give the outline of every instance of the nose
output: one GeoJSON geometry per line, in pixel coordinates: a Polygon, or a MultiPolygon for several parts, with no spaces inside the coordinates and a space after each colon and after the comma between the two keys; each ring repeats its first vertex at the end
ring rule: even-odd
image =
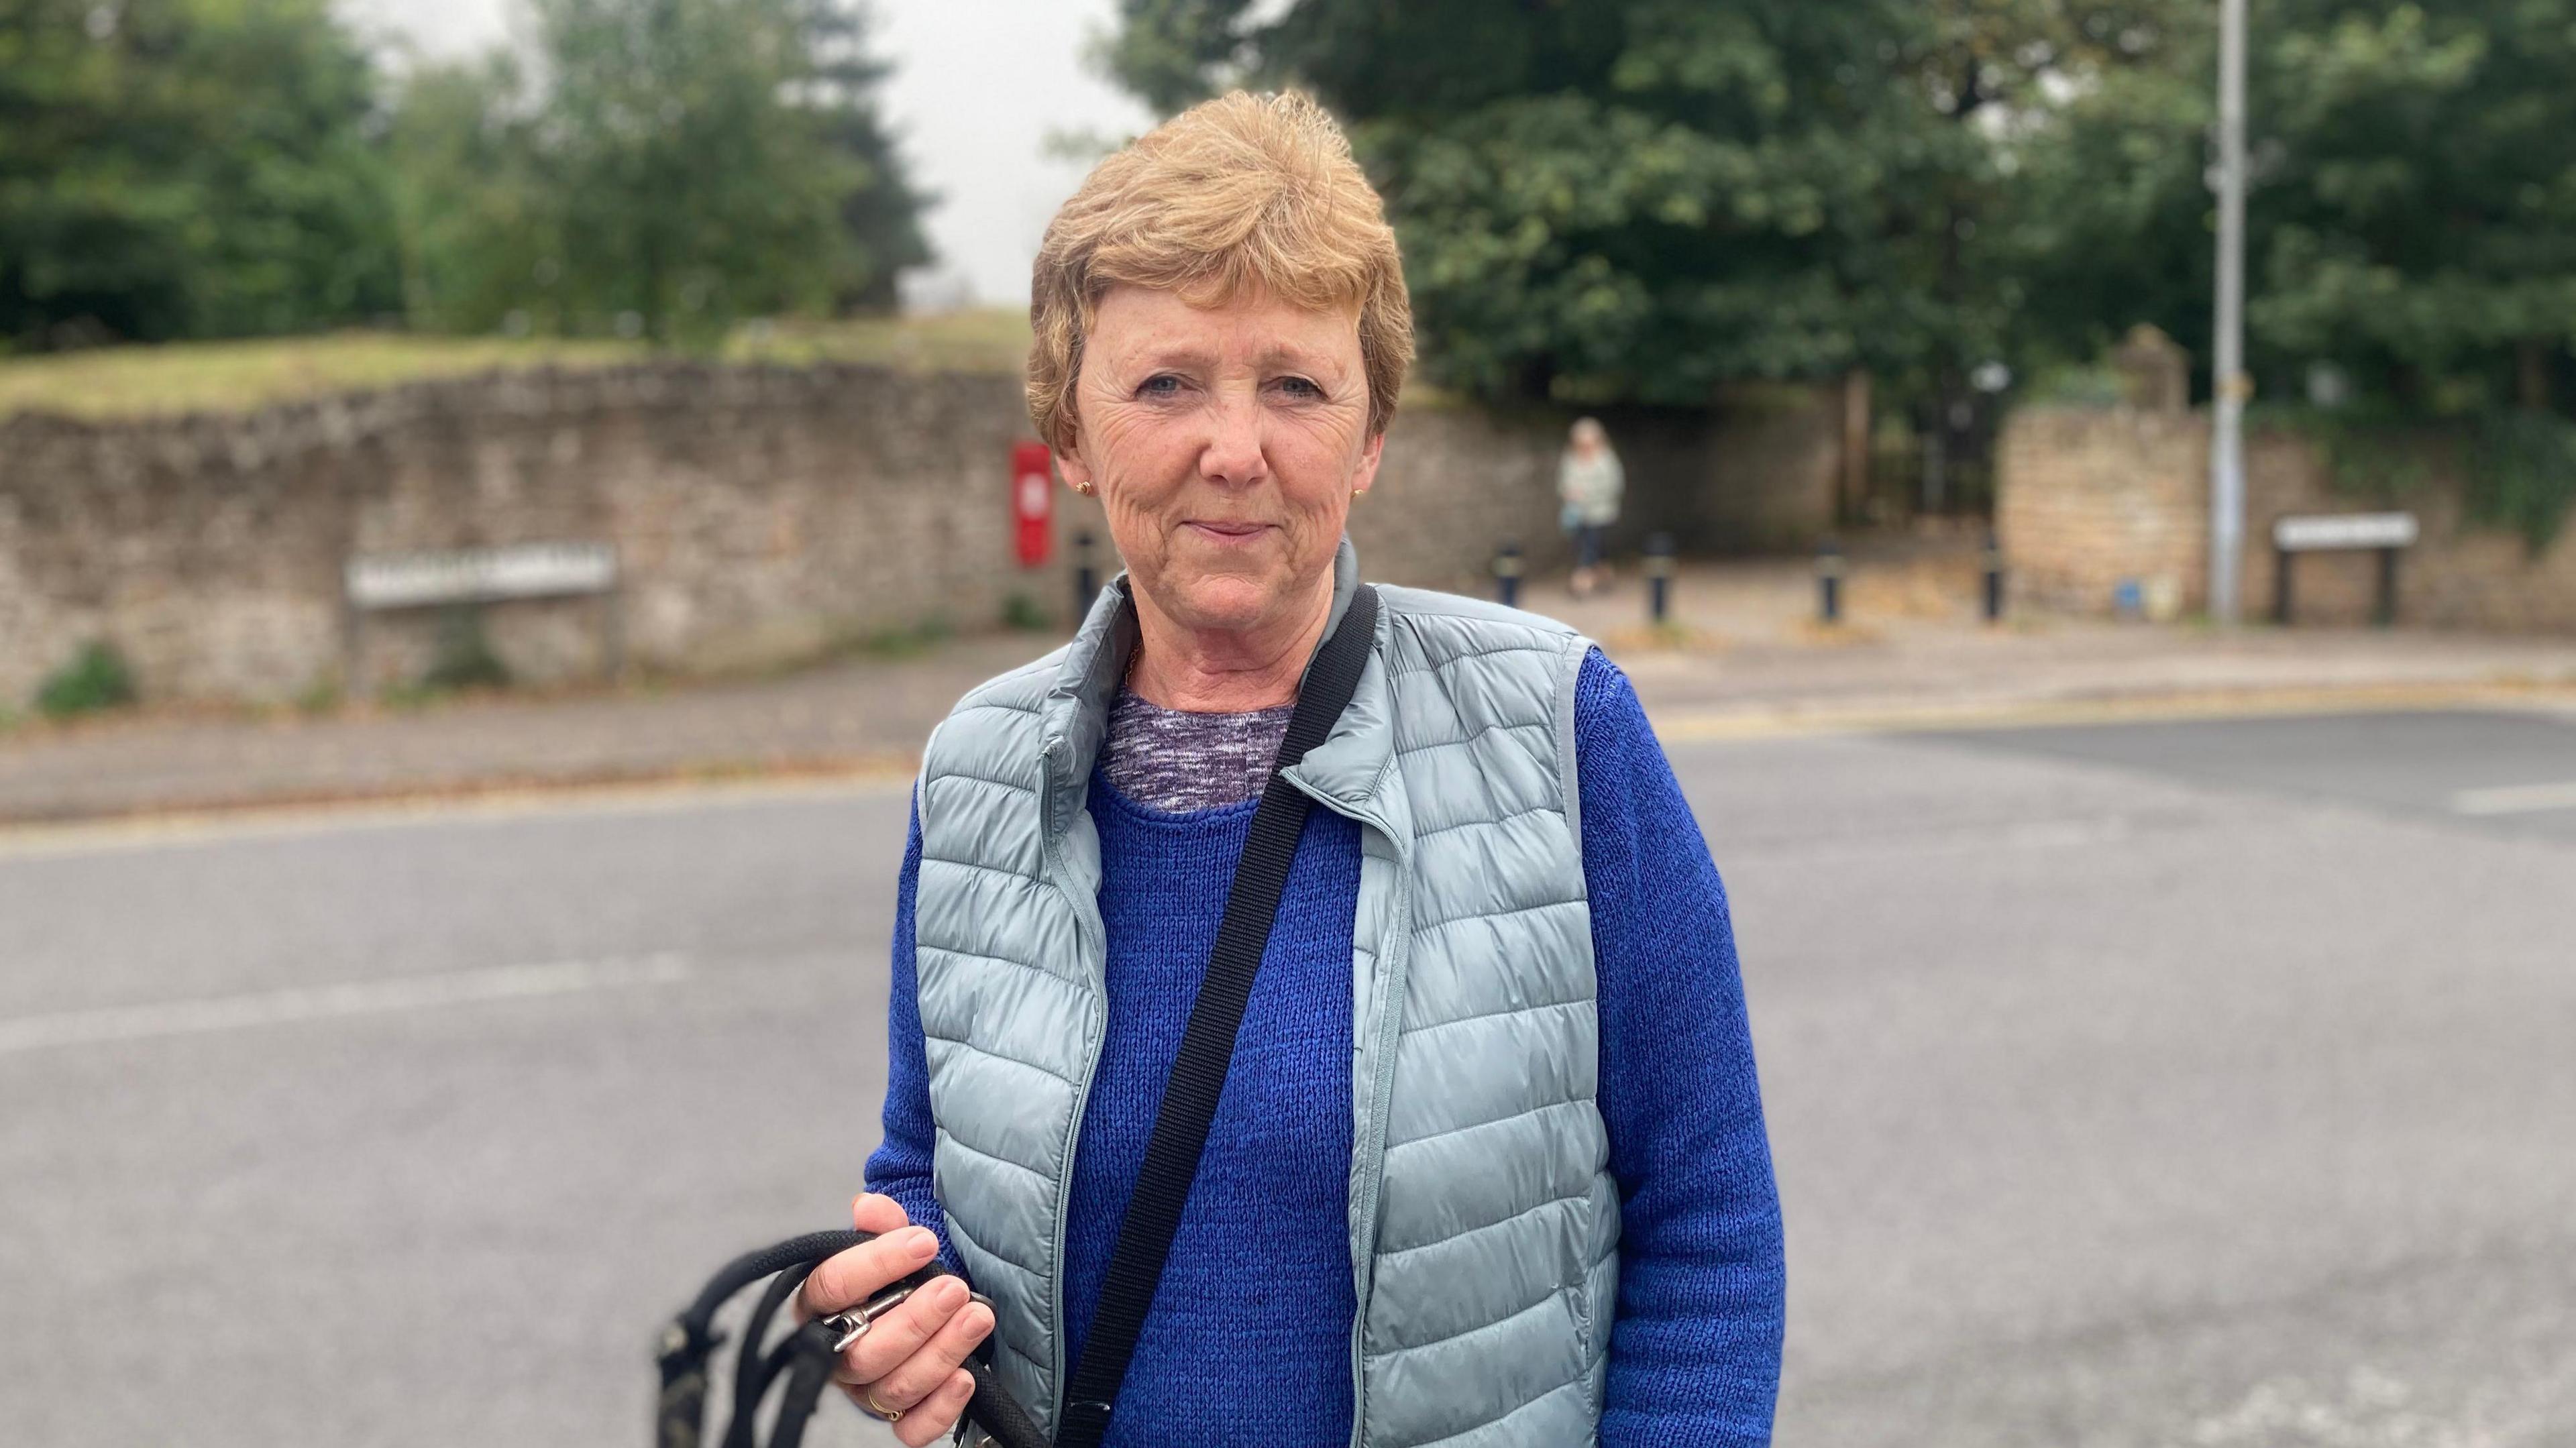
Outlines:
{"type": "Polygon", "coordinates": [[[1255,398],[1225,394],[1210,408],[1211,430],[1198,462],[1203,479],[1224,488],[1239,489],[1252,487],[1268,476],[1262,436],[1261,410],[1255,398]]]}

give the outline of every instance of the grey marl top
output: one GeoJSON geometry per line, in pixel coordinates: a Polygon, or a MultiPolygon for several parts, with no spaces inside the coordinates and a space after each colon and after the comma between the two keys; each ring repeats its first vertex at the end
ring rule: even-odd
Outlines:
{"type": "Polygon", "coordinates": [[[1110,710],[1098,766],[1110,784],[1131,802],[1166,811],[1185,812],[1238,803],[1258,797],[1266,783],[1294,709],[1294,704],[1241,713],[1203,713],[1162,708],[1123,688],[1110,710]]]}

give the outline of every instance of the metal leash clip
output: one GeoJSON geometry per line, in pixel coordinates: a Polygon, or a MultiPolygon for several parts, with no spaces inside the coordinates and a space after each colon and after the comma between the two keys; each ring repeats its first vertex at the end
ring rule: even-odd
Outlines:
{"type": "MultiPolygon", "coordinates": [[[[756,1445],[763,1418],[770,1422],[770,1448],[798,1448],[843,1353],[881,1318],[948,1272],[929,1264],[858,1306],[811,1317],[801,1291],[815,1269],[834,1254],[873,1240],[876,1234],[840,1229],[811,1233],[743,1254],[725,1265],[668,1325],[657,1357],[660,1387],[654,1423],[656,1448],[713,1448],[714,1443],[756,1445]],[[716,1315],[737,1294],[766,1278],[768,1285],[740,1332],[743,1348],[737,1361],[727,1424],[713,1436],[706,1421],[712,1357],[724,1336],[713,1327],[716,1315]],[[798,1299],[794,1317],[806,1319],[783,1341],[770,1348],[771,1325],[792,1297],[798,1299]]],[[[957,1426],[963,1439],[992,1448],[1047,1448],[1049,1440],[994,1374],[986,1344],[963,1362],[976,1385],[957,1426]]],[[[992,1303],[970,1289],[970,1300],[992,1303]]]]}
{"type": "Polygon", "coordinates": [[[905,1284],[857,1306],[818,1318],[819,1323],[834,1335],[832,1351],[837,1354],[845,1351],[868,1332],[874,1320],[902,1305],[918,1288],[918,1284],[905,1284]]]}
{"type": "MultiPolygon", "coordinates": [[[[841,1353],[864,1336],[875,1320],[903,1304],[913,1294],[937,1278],[933,1276],[925,1280],[906,1280],[862,1305],[817,1318],[818,1323],[834,1334],[832,1352],[841,1353]]],[[[984,1293],[970,1290],[968,1301],[993,1308],[993,1300],[984,1293]]]]}

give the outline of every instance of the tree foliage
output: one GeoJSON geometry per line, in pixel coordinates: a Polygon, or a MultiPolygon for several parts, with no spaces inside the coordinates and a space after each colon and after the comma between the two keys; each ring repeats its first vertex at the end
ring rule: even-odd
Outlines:
{"type": "Polygon", "coordinates": [[[2291,28],[2261,47],[2272,158],[2261,183],[2264,231],[2249,322],[2279,363],[2330,358],[2403,407],[2440,413],[2478,411],[2510,403],[2546,408],[2559,396],[2556,375],[2576,326],[2576,69],[2576,0],[2451,0],[2439,9],[2305,2],[2291,28]]]}
{"type": "Polygon", "coordinates": [[[922,202],[906,181],[872,103],[881,68],[864,54],[861,16],[828,0],[535,0],[540,64],[525,68],[507,55],[421,73],[407,88],[395,128],[414,316],[429,325],[476,331],[506,322],[561,332],[637,329],[659,340],[706,340],[745,315],[890,304],[895,269],[927,259],[916,218],[922,202]]]}
{"type": "MultiPolygon", "coordinates": [[[[2515,408],[2565,410],[2568,341],[2576,335],[2576,85],[2576,0],[2451,0],[2437,8],[2346,0],[2276,0],[2259,10],[2249,43],[2248,358],[2265,396],[2299,398],[2313,372],[2329,371],[2357,407],[2403,417],[2467,416],[2515,408]]],[[[2038,138],[2019,257],[2034,278],[2033,335],[2079,356],[2135,320],[2150,320],[2206,355],[2214,216],[2203,173],[2213,47],[2202,25],[2162,60],[2061,107],[2038,138]]]]}
{"type": "Polygon", "coordinates": [[[325,0],[0,0],[0,339],[30,345],[287,332],[393,311],[399,304],[394,230],[383,159],[371,133],[374,72],[365,54],[332,19],[325,0]]]}
{"type": "MultiPolygon", "coordinates": [[[[1107,60],[1132,90],[1166,110],[1229,83],[1309,85],[1348,120],[1402,233],[1433,372],[1488,395],[1691,401],[1718,379],[1872,369],[1918,397],[1955,395],[1961,368],[1986,359],[2087,361],[2137,321],[2152,321],[2207,360],[2215,214],[2206,181],[2215,69],[2214,6],[2177,0],[1413,0],[1299,0],[1283,9],[1227,0],[1127,0],[1107,60]]],[[[2269,396],[2297,395],[2321,364],[2369,406],[2421,417],[2565,407],[2576,288],[2576,0],[2270,0],[2253,17],[2249,83],[2254,182],[2249,215],[2250,359],[2269,396]]]]}
{"type": "MultiPolygon", "coordinates": [[[[2438,7],[2339,0],[2272,0],[2257,10],[2248,43],[2249,146],[2247,362],[2260,398],[2327,439],[2339,463],[2390,449],[2390,432],[2435,424],[2453,433],[2474,515],[2545,543],[2576,496],[2576,421],[2571,421],[2570,344],[2576,337],[2576,72],[2576,0],[2450,0],[2438,7]]],[[[2156,63],[2069,101],[2035,137],[2016,260],[2033,281],[2024,319],[2027,343],[2065,357],[2085,357],[2134,320],[2153,321],[2207,359],[2214,214],[2202,173],[2214,45],[2203,23],[2156,63]]]]}
{"type": "Polygon", "coordinates": [[[1313,87],[1348,120],[1403,237],[1429,368],[1441,379],[1490,396],[1697,402],[1727,378],[1827,375],[1862,365],[1919,392],[1957,391],[1969,365],[2004,353],[2020,289],[1995,242],[2007,212],[2014,131],[2062,78],[2130,64],[2162,34],[2161,0],[1727,0],[1533,0],[1502,6],[1478,0],[1303,0],[1262,21],[1236,0],[1128,0],[1107,59],[1130,88],[1166,109],[1222,85],[1293,83],[1313,87]]]}
{"type": "Polygon", "coordinates": [[[532,0],[536,46],[524,62],[510,53],[413,72],[389,106],[386,79],[323,0],[0,0],[0,347],[308,331],[407,315],[420,326],[477,332],[510,323],[571,332],[616,331],[621,321],[667,341],[715,337],[738,315],[890,306],[896,269],[927,260],[913,191],[874,107],[883,67],[865,52],[865,15],[854,0],[532,0]]]}

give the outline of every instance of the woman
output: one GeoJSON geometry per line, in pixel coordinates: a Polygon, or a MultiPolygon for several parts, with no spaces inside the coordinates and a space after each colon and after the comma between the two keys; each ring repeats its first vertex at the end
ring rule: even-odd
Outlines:
{"type": "Polygon", "coordinates": [[[971,1281],[916,1293],[847,1350],[841,1381],[907,1445],[947,1434],[973,1386],[958,1363],[988,1337],[998,1378],[1053,1431],[1081,1417],[1114,1444],[1393,1445],[1767,1443],[1779,1368],[1783,1276],[1777,1209],[1724,895],[1699,833],[1625,679],[1580,637],[1540,617],[1425,591],[1377,588],[1364,672],[1332,732],[1287,776],[1311,799],[1194,1178],[1112,1408],[1065,1405],[1248,829],[1308,664],[1359,593],[1344,519],[1373,481],[1412,341],[1395,239],[1332,121],[1304,97],[1232,95],[1197,107],[1101,163],[1052,223],[1035,267],[1030,411],[1074,492],[1097,500],[1126,566],[1068,648],[969,693],[927,745],[899,892],[884,1133],[853,1223],[886,1236],[825,1263],[804,1292],[814,1312],[857,1304],[936,1254],[971,1281]]]}
{"type": "Polygon", "coordinates": [[[1571,591],[1578,597],[1588,597],[1598,586],[1604,532],[1617,518],[1624,487],[1624,475],[1619,458],[1608,443],[1604,427],[1595,419],[1585,416],[1571,426],[1568,447],[1560,457],[1558,486],[1563,522],[1576,543],[1577,563],[1570,580],[1571,591]]]}

